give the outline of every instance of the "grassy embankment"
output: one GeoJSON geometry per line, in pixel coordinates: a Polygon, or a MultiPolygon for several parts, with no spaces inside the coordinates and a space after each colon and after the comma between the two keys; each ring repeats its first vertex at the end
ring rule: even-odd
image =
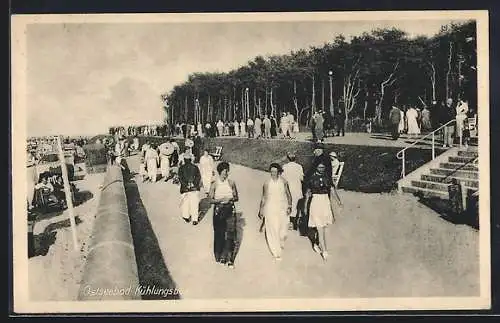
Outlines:
{"type": "MultiPolygon", "coordinates": [[[[351,191],[370,193],[389,192],[396,188],[396,182],[400,179],[402,163],[396,158],[396,154],[401,148],[351,145],[325,144],[327,152],[336,151],[340,159],[345,162],[343,173],[339,184],[339,188],[351,191]]],[[[271,162],[286,163],[286,151],[296,151],[297,161],[303,166],[305,170],[309,169],[312,159],[313,143],[277,139],[269,140],[263,140],[243,138],[203,138],[203,145],[208,148],[210,152],[215,151],[216,146],[223,146],[223,159],[229,162],[261,170],[266,170],[271,162]]],[[[406,172],[411,172],[431,159],[431,151],[423,149],[409,149],[406,153],[406,172]]],[[[154,143],[161,143],[165,139],[157,138],[147,138],[154,143]]],[[[184,141],[179,138],[178,143],[182,150],[184,146],[184,141]]],[[[141,138],[141,145],[147,139],[141,138]]]]}

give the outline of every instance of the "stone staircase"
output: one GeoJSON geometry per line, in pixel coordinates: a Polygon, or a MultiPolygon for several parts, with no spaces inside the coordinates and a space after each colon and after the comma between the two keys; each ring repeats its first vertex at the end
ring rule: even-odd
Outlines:
{"type": "Polygon", "coordinates": [[[462,190],[471,190],[475,192],[479,189],[479,173],[477,159],[478,155],[477,148],[473,146],[468,148],[452,148],[440,155],[430,162],[426,164],[409,174],[398,182],[398,187],[400,192],[412,193],[424,197],[432,197],[444,199],[449,199],[448,188],[452,179],[457,179],[462,186],[462,190]]]}

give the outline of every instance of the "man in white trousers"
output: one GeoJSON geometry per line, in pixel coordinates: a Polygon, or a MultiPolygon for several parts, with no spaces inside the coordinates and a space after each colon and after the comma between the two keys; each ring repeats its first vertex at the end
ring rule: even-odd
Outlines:
{"type": "Polygon", "coordinates": [[[199,213],[200,192],[202,185],[201,174],[197,166],[193,163],[194,155],[189,151],[187,151],[183,154],[184,162],[179,168],[178,174],[180,185],[181,200],[180,202],[181,216],[188,224],[191,220],[193,225],[198,225],[199,213]]]}

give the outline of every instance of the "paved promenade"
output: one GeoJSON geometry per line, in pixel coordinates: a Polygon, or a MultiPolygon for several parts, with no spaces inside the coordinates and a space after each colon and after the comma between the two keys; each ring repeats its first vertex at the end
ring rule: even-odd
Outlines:
{"type": "MultiPolygon", "coordinates": [[[[240,197],[239,207],[243,213],[239,216],[241,243],[234,270],[214,263],[212,250],[213,246],[212,209],[208,210],[198,226],[185,223],[180,216],[179,203],[179,187],[169,182],[143,183],[137,174],[135,178],[142,203],[164,260],[165,264],[183,299],[272,298],[401,297],[454,296],[479,296],[479,233],[469,227],[451,224],[439,218],[438,214],[419,203],[413,196],[384,194],[368,194],[344,191],[339,191],[345,205],[343,213],[328,230],[328,242],[330,257],[326,263],[313,251],[307,238],[299,236],[297,231],[289,231],[282,262],[275,262],[267,249],[264,234],[258,231],[260,223],[257,214],[262,185],[269,174],[237,165],[231,165],[230,177],[236,181],[240,197]]],[[[139,162],[138,155],[127,158],[131,170],[138,172],[139,162]]],[[[201,209],[207,209],[205,201],[201,201],[201,209]]]]}

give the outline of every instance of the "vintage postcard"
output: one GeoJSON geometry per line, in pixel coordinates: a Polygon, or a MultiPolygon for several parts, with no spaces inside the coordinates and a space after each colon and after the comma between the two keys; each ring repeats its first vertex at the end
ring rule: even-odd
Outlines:
{"type": "Polygon", "coordinates": [[[490,309],[491,303],[490,258],[489,76],[488,11],[411,11],[286,13],[13,15],[12,20],[12,161],[14,308],[15,313],[91,313],[325,311],[490,309]]]}

